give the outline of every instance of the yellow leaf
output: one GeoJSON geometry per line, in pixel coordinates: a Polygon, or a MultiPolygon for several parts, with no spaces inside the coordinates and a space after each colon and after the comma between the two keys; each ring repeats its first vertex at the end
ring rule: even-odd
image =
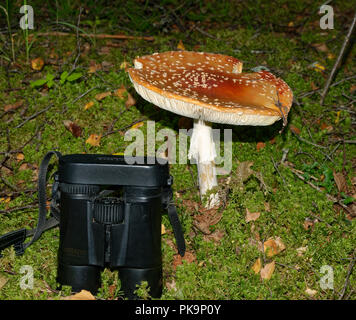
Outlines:
{"type": "Polygon", "coordinates": [[[258,258],[252,267],[253,268],[251,268],[254,273],[257,274],[260,272],[262,265],[261,260],[262,259],[258,258]]]}
{"type": "Polygon", "coordinates": [[[44,65],[44,61],[43,59],[39,57],[40,58],[33,59],[31,62],[31,68],[34,70],[38,71],[42,70],[42,69],[44,65]]]}
{"type": "Polygon", "coordinates": [[[246,213],[245,220],[246,222],[255,221],[260,217],[260,212],[255,212],[253,213],[249,212],[248,208],[246,208],[246,213]]]}
{"type": "Polygon", "coordinates": [[[118,97],[122,99],[126,98],[125,97],[125,93],[127,92],[125,87],[123,86],[118,89],[114,91],[113,95],[118,97]]]}
{"type": "Polygon", "coordinates": [[[327,56],[328,59],[331,60],[335,59],[335,55],[331,53],[328,53],[327,56]]]}
{"type": "Polygon", "coordinates": [[[25,160],[24,159],[25,157],[23,153],[18,153],[16,156],[16,160],[19,161],[25,160]]]}
{"type": "Polygon", "coordinates": [[[108,96],[111,96],[111,92],[109,91],[107,92],[100,93],[95,96],[95,99],[99,101],[103,99],[108,96]]]}
{"type": "Polygon", "coordinates": [[[314,70],[318,72],[323,72],[325,70],[325,66],[324,66],[317,62],[316,62],[312,65],[314,69],[314,70]]]}
{"type": "Polygon", "coordinates": [[[275,269],[275,263],[274,261],[270,263],[265,265],[261,270],[260,274],[262,279],[267,280],[269,280],[271,277],[275,269]]]}
{"type": "Polygon", "coordinates": [[[181,50],[185,50],[185,48],[183,44],[182,40],[180,40],[177,46],[177,49],[181,50]]]}
{"type": "Polygon", "coordinates": [[[167,232],[166,231],[164,224],[161,224],[161,235],[163,235],[167,232]]]}
{"type": "Polygon", "coordinates": [[[132,125],[130,129],[136,129],[142,127],[144,125],[144,121],[143,123],[142,121],[137,123],[133,125],[132,125]]]}
{"type": "Polygon", "coordinates": [[[293,27],[294,26],[294,22],[292,21],[288,23],[288,27],[293,27]]]}
{"type": "Polygon", "coordinates": [[[64,298],[67,300],[95,300],[95,298],[90,292],[85,290],[81,290],[80,292],[71,296],[64,298]]]}
{"type": "Polygon", "coordinates": [[[87,103],[86,103],[84,107],[84,110],[88,110],[90,108],[95,104],[93,103],[95,102],[91,101],[87,103]]]}
{"type": "Polygon", "coordinates": [[[120,64],[120,69],[126,69],[131,65],[127,62],[125,61],[120,64]]]}
{"type": "Polygon", "coordinates": [[[341,111],[337,111],[335,122],[335,124],[338,124],[339,122],[341,111]]]}
{"type": "Polygon", "coordinates": [[[271,238],[264,242],[263,247],[264,245],[264,252],[266,252],[267,256],[270,257],[271,257],[279,253],[285,249],[286,248],[284,244],[280,238],[279,237],[275,238],[276,239],[271,238]]]}
{"type": "Polygon", "coordinates": [[[0,202],[8,203],[12,200],[11,199],[10,197],[4,198],[5,197],[1,198],[0,197],[0,202]]]}
{"type": "Polygon", "coordinates": [[[86,143],[91,145],[94,146],[98,146],[100,145],[101,135],[93,134],[92,133],[86,141],[86,143]]]}

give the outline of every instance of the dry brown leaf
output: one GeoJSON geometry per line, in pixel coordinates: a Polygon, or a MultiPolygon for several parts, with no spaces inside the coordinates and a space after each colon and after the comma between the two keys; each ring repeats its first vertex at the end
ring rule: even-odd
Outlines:
{"type": "Polygon", "coordinates": [[[215,231],[207,235],[204,235],[203,237],[205,241],[209,241],[211,240],[215,242],[219,242],[223,237],[225,233],[224,232],[224,231],[219,230],[215,230],[215,231]]]}
{"type": "Polygon", "coordinates": [[[313,297],[314,296],[317,294],[317,291],[309,288],[308,287],[305,291],[306,294],[313,297]]]}
{"type": "Polygon", "coordinates": [[[136,101],[128,91],[127,96],[128,96],[126,101],[125,104],[126,108],[128,108],[136,104],[136,101]]]}
{"type": "Polygon", "coordinates": [[[86,143],[91,145],[94,146],[98,146],[100,145],[101,135],[95,134],[91,134],[87,140],[86,139],[86,143]]]}
{"type": "Polygon", "coordinates": [[[81,290],[80,292],[70,296],[64,298],[64,300],[95,300],[95,298],[90,292],[85,290],[81,290]]]}
{"type": "Polygon", "coordinates": [[[8,279],[0,275],[0,290],[3,288],[6,283],[7,283],[8,279]]]}
{"type": "Polygon", "coordinates": [[[356,85],[352,85],[350,88],[350,93],[354,93],[352,92],[356,91],[356,85]]]}
{"type": "Polygon", "coordinates": [[[328,52],[329,50],[325,43],[313,43],[315,44],[311,44],[317,51],[322,52],[328,52]]]}
{"type": "Polygon", "coordinates": [[[334,170],[333,172],[333,176],[339,192],[346,192],[347,184],[346,180],[343,174],[339,172],[340,173],[336,173],[334,170]]]}
{"type": "Polygon", "coordinates": [[[266,212],[270,212],[270,204],[268,202],[264,202],[264,207],[266,212]]]}
{"type": "Polygon", "coordinates": [[[101,70],[102,68],[101,64],[94,62],[96,61],[91,60],[90,63],[90,64],[89,68],[88,73],[94,73],[98,70],[101,70]]]}
{"type": "Polygon", "coordinates": [[[262,265],[261,259],[259,257],[255,262],[251,269],[255,274],[258,274],[260,272],[262,265]]]}
{"type": "Polygon", "coordinates": [[[267,264],[261,269],[260,274],[262,279],[265,280],[269,280],[272,276],[274,272],[275,268],[275,263],[273,260],[272,262],[267,264]]]}
{"type": "Polygon", "coordinates": [[[258,151],[264,148],[266,144],[263,142],[258,142],[256,146],[257,151],[258,151]]]}
{"type": "Polygon", "coordinates": [[[41,71],[44,65],[44,60],[41,57],[31,60],[31,67],[32,69],[37,71],[41,71]]]}
{"type": "Polygon", "coordinates": [[[222,217],[222,212],[217,211],[217,208],[207,209],[198,204],[197,209],[199,210],[196,210],[202,214],[196,215],[195,214],[193,221],[193,225],[206,235],[211,233],[210,226],[212,226],[216,224],[220,221],[222,217]]]}
{"type": "Polygon", "coordinates": [[[22,171],[31,169],[29,165],[26,163],[25,163],[21,164],[21,166],[19,167],[19,171],[22,171]]]}
{"type": "Polygon", "coordinates": [[[99,101],[103,100],[105,97],[111,96],[111,92],[109,91],[107,92],[105,92],[97,94],[95,97],[96,100],[99,101]]]}
{"type": "Polygon", "coordinates": [[[251,213],[248,209],[247,207],[246,209],[246,213],[245,220],[247,223],[251,221],[256,221],[260,216],[260,212],[255,212],[251,213]]]}
{"type": "Polygon", "coordinates": [[[194,262],[196,259],[196,257],[194,253],[187,251],[186,251],[184,256],[182,257],[178,254],[174,255],[173,258],[173,263],[172,265],[174,270],[176,270],[176,267],[179,265],[183,264],[183,261],[186,261],[188,264],[194,262]]]}
{"type": "Polygon", "coordinates": [[[63,123],[66,129],[71,132],[74,137],[80,137],[82,132],[82,131],[81,127],[74,122],[70,120],[64,120],[63,123]]]}
{"type": "Polygon", "coordinates": [[[307,246],[303,247],[300,247],[296,249],[297,253],[298,256],[302,256],[307,250],[307,246]]]}
{"type": "Polygon", "coordinates": [[[299,135],[300,135],[301,131],[299,128],[291,124],[290,124],[289,128],[294,134],[299,135]]]}
{"type": "Polygon", "coordinates": [[[306,230],[312,229],[314,225],[314,221],[308,218],[306,218],[303,224],[303,228],[306,230]]]}
{"type": "Polygon", "coordinates": [[[280,238],[278,237],[274,238],[276,239],[271,238],[264,242],[263,246],[264,250],[264,251],[268,257],[271,257],[281,252],[286,248],[284,244],[280,238]]]}
{"type": "Polygon", "coordinates": [[[4,111],[6,112],[13,111],[19,108],[24,104],[24,100],[20,100],[12,104],[5,105],[4,107],[4,111]]]}
{"type": "Polygon", "coordinates": [[[121,86],[121,87],[114,91],[113,95],[119,97],[120,99],[124,99],[125,98],[125,94],[127,91],[125,87],[123,86],[121,86]]]}

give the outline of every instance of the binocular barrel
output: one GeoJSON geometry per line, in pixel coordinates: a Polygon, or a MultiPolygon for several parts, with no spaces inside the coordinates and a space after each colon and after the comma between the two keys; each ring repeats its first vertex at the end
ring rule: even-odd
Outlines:
{"type": "Polygon", "coordinates": [[[136,297],[134,292],[142,281],[147,281],[150,288],[149,294],[153,297],[160,297],[162,292],[161,218],[162,214],[162,187],[144,187],[128,186],[116,187],[113,194],[120,192],[120,197],[107,196],[109,187],[103,191],[96,185],[87,185],[60,183],[60,243],[58,255],[58,282],[62,285],[72,286],[73,291],[79,291],[85,289],[95,293],[101,285],[101,272],[105,266],[113,270],[118,270],[121,283],[121,289],[127,298],[132,299],[136,297]]]}

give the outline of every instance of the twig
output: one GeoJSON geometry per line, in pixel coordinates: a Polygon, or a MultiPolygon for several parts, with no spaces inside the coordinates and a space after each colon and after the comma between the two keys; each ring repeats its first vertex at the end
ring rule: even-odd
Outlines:
{"type": "Polygon", "coordinates": [[[356,260],[355,253],[356,255],[356,248],[353,253],[353,255],[349,265],[347,274],[344,286],[339,296],[339,300],[342,300],[345,294],[349,281],[350,276],[354,267],[356,260]]]}
{"type": "Polygon", "coordinates": [[[15,127],[15,129],[22,127],[24,124],[40,115],[41,114],[49,110],[53,105],[54,104],[50,104],[50,105],[36,113],[31,116],[27,118],[20,124],[15,127]]]}
{"type": "Polygon", "coordinates": [[[103,134],[102,137],[103,138],[115,133],[126,130],[136,124],[147,119],[148,118],[144,117],[143,118],[133,121],[132,123],[121,128],[116,130],[109,131],[103,134]]]}
{"type": "Polygon", "coordinates": [[[290,194],[291,192],[283,176],[280,172],[278,168],[278,166],[274,160],[274,159],[271,155],[271,158],[273,165],[275,169],[282,179],[284,184],[287,189],[290,194]]]}
{"type": "Polygon", "coordinates": [[[11,208],[10,208],[6,210],[0,210],[0,214],[8,213],[18,211],[30,209],[38,207],[38,204],[32,204],[28,205],[19,207],[11,208]]]}
{"type": "Polygon", "coordinates": [[[346,48],[349,42],[355,26],[356,22],[356,12],[353,19],[353,20],[346,36],[338,56],[332,69],[331,73],[330,73],[321,95],[320,104],[323,105],[325,97],[326,97],[328,90],[333,79],[337,69],[344,55],[345,51],[346,48]]]}
{"type": "MultiPolygon", "coordinates": [[[[99,39],[109,39],[130,40],[139,40],[154,41],[154,37],[150,36],[131,36],[120,34],[115,35],[105,34],[87,34],[81,33],[80,36],[85,37],[93,37],[99,39]]],[[[75,36],[75,35],[71,33],[59,32],[47,32],[43,33],[37,33],[36,35],[37,37],[42,36],[53,36],[57,37],[62,36],[75,36]]]]}
{"type": "Polygon", "coordinates": [[[333,196],[327,193],[324,193],[319,187],[315,185],[311,182],[305,179],[306,178],[299,173],[298,174],[297,170],[291,167],[285,162],[284,165],[288,168],[301,180],[305,182],[314,189],[321,193],[325,194],[325,195],[329,201],[332,201],[333,203],[337,203],[349,213],[351,214],[349,209],[344,203],[333,196]]]}

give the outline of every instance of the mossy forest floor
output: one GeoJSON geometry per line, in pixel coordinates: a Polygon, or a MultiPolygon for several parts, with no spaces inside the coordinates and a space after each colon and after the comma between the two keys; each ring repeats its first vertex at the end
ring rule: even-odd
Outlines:
{"type": "MultiPolygon", "coordinates": [[[[174,195],[187,243],[187,253],[183,260],[178,257],[172,230],[167,217],[162,217],[165,230],[162,239],[164,287],[162,299],[356,299],[355,255],[356,233],[355,122],[355,48],[349,48],[327,94],[324,105],[320,105],[320,93],[337,57],[354,13],[351,1],[333,1],[334,29],[321,30],[319,8],[323,1],[185,1],[173,1],[126,1],[110,7],[87,1],[68,1],[52,2],[52,6],[33,0],[35,29],[28,32],[28,62],[26,52],[26,35],[18,26],[20,1],[14,1],[9,11],[13,35],[13,51],[9,37],[5,15],[0,10],[0,234],[24,227],[35,228],[38,216],[37,193],[37,177],[39,164],[47,151],[57,150],[63,153],[122,153],[130,142],[124,140],[124,133],[134,125],[146,135],[147,120],[155,121],[157,131],[165,127],[177,131],[192,124],[179,116],[156,108],[136,94],[125,71],[135,56],[179,49],[220,53],[240,58],[245,72],[262,65],[287,82],[293,91],[295,99],[288,117],[288,124],[281,134],[282,120],[269,127],[242,127],[214,125],[214,128],[232,129],[232,172],[220,178],[221,193],[226,201],[218,210],[207,211],[201,206],[196,185],[196,166],[187,164],[172,164],[169,169],[174,178],[174,195]],[[153,37],[146,39],[103,39],[87,36],[91,34],[121,34],[153,37]],[[43,35],[54,31],[67,32],[73,36],[43,35]],[[73,76],[65,79],[65,70],[73,76]]],[[[69,287],[57,291],[56,275],[59,232],[57,228],[48,231],[21,256],[16,256],[12,248],[4,250],[0,263],[0,299],[59,299],[71,294],[69,287]],[[34,289],[20,289],[23,265],[32,266],[34,273],[34,289]]],[[[106,269],[102,274],[102,286],[96,299],[121,299],[120,284],[117,273],[106,269]]],[[[147,290],[141,287],[141,294],[145,295],[147,290]]]]}

